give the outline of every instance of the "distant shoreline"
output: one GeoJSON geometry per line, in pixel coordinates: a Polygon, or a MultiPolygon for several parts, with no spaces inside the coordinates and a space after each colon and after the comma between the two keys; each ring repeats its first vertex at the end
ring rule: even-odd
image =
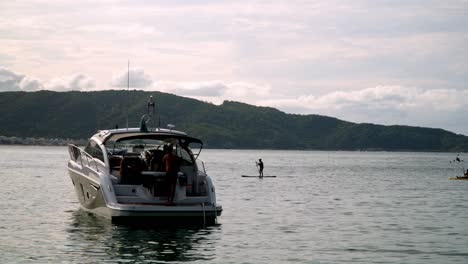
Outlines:
{"type": "Polygon", "coordinates": [[[0,136],[0,145],[12,145],[35,146],[66,146],[69,144],[81,145],[85,145],[87,141],[87,140],[82,139],[78,140],[74,139],[70,139],[48,138],[36,138],[26,137],[28,138],[14,137],[0,136]]]}
{"type": "MultiPolygon", "coordinates": [[[[85,146],[88,140],[82,139],[70,139],[48,138],[30,138],[12,137],[0,136],[0,146],[5,146],[9,145],[14,146],[66,146],[72,144],[79,146],[85,146]]],[[[368,149],[356,149],[352,150],[342,149],[249,149],[241,148],[237,149],[229,148],[211,148],[205,146],[205,149],[237,150],[253,150],[262,151],[267,150],[290,151],[340,151],[363,152],[415,152],[442,153],[459,153],[456,151],[444,151],[422,150],[389,150],[372,148],[368,149]]]]}

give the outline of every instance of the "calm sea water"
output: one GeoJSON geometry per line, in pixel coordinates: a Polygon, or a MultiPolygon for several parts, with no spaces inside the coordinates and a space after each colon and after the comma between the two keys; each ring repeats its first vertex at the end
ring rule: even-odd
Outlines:
{"type": "Polygon", "coordinates": [[[224,209],[218,225],[206,227],[134,227],[115,225],[106,220],[81,211],[66,170],[67,151],[65,147],[38,147],[0,146],[0,263],[166,263],[172,262],[215,263],[458,263],[468,263],[468,181],[452,181],[447,178],[460,174],[462,165],[454,166],[448,162],[456,156],[451,153],[330,152],[300,151],[204,150],[201,156],[216,185],[218,198],[224,209]],[[261,157],[265,163],[265,175],[277,174],[278,178],[241,178],[240,174],[256,174],[255,161],[261,157]]]}

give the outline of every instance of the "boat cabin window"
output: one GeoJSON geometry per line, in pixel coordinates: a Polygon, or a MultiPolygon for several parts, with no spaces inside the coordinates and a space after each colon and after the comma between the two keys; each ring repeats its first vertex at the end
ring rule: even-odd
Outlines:
{"type": "Polygon", "coordinates": [[[86,153],[87,153],[94,158],[96,158],[104,162],[104,159],[102,151],[98,144],[93,140],[90,140],[84,149],[86,153]]]}

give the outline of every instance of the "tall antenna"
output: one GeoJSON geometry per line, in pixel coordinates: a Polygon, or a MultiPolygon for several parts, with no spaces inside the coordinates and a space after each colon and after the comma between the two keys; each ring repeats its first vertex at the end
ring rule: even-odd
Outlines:
{"type": "Polygon", "coordinates": [[[130,63],[129,62],[129,58],[128,61],[128,71],[127,76],[128,74],[127,83],[127,90],[128,94],[127,99],[127,108],[126,125],[128,131],[129,125],[128,117],[129,113],[129,97],[130,93],[129,88],[130,76],[129,67],[130,63]]]}
{"type": "Polygon", "coordinates": [[[147,106],[147,115],[149,115],[153,124],[153,128],[154,127],[155,109],[155,103],[153,99],[153,96],[151,95],[148,101],[147,106]]]}
{"type": "Polygon", "coordinates": [[[162,127],[161,126],[161,121],[160,112],[160,108],[158,108],[158,128],[162,127]]]}

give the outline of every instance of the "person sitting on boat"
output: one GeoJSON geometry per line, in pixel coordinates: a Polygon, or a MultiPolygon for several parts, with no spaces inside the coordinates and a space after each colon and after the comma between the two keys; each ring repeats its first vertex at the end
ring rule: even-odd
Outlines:
{"type": "Polygon", "coordinates": [[[262,161],[262,159],[259,159],[258,163],[257,161],[257,165],[259,168],[259,177],[263,177],[263,171],[264,165],[262,161]]]}
{"type": "Polygon", "coordinates": [[[174,203],[175,190],[176,186],[177,179],[177,175],[179,168],[179,160],[177,156],[173,154],[173,145],[167,145],[169,146],[165,146],[165,153],[166,153],[163,158],[163,161],[165,165],[166,178],[168,185],[169,190],[168,191],[168,199],[167,204],[169,205],[173,205],[174,203]]]}

